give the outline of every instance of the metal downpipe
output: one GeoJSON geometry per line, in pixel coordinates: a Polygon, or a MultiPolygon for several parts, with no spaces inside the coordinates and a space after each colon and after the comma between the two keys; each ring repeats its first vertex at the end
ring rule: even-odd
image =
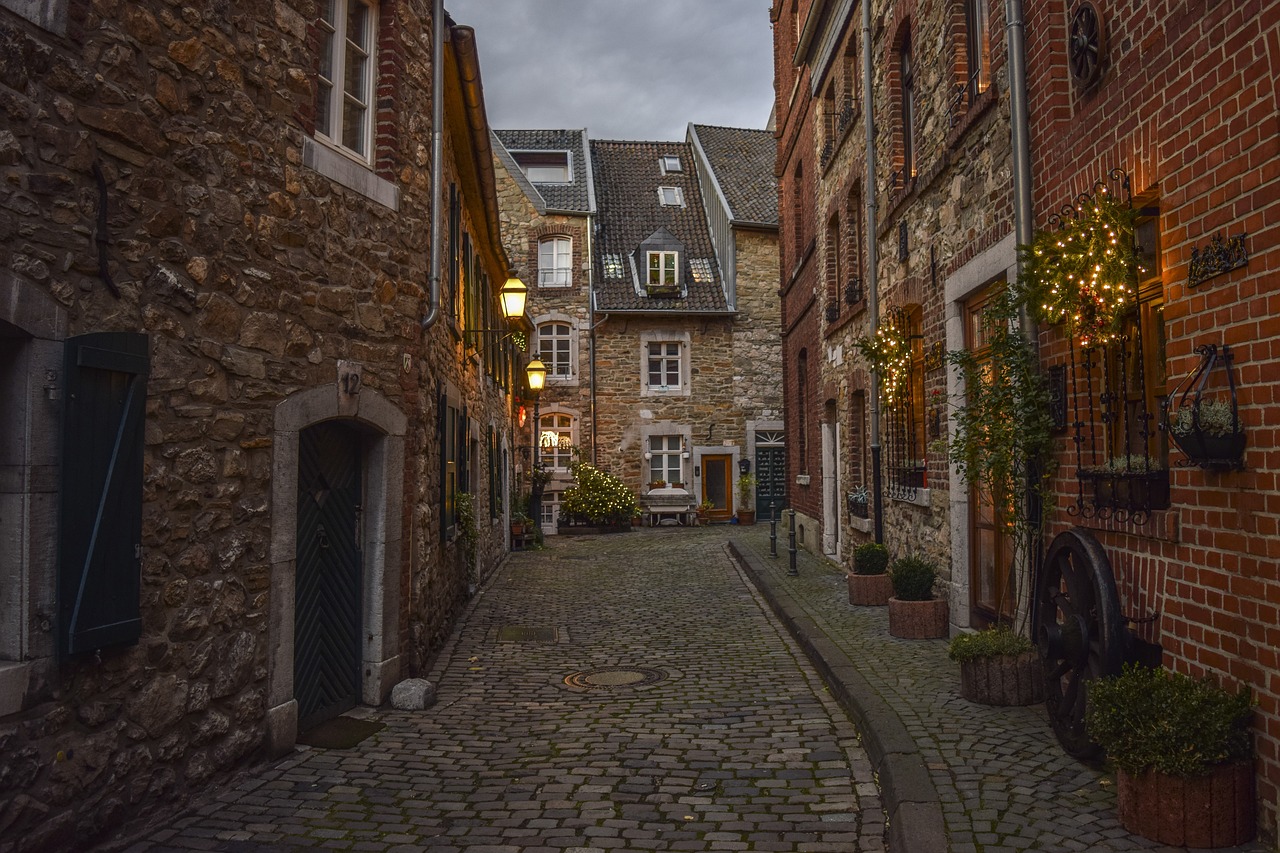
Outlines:
{"type": "Polygon", "coordinates": [[[442,182],[443,84],[444,39],[445,17],[443,0],[433,0],[432,23],[432,98],[431,189],[432,195],[430,217],[429,301],[428,313],[421,319],[421,329],[425,331],[435,324],[440,315],[441,277],[441,208],[443,204],[442,182]]]}
{"type": "MultiPolygon", "coordinates": [[[[878,260],[876,236],[877,211],[875,135],[873,108],[872,20],[869,0],[861,0],[862,48],[862,77],[866,172],[863,190],[866,213],[866,280],[868,308],[871,324],[871,336],[878,330],[878,260]]],[[[872,485],[874,496],[874,541],[879,544],[884,542],[881,458],[880,407],[879,397],[880,376],[873,371],[869,414],[872,475],[872,485]]]]}

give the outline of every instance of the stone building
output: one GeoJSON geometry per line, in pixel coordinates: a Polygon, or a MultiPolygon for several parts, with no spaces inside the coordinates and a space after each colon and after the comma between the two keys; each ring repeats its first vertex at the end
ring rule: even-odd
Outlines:
{"type": "Polygon", "coordinates": [[[643,494],[658,481],[684,486],[696,503],[709,502],[711,520],[727,520],[738,509],[756,510],[766,496],[777,497],[782,484],[773,478],[783,442],[780,400],[776,393],[777,338],[773,289],[773,191],[766,175],[773,142],[767,132],[690,125],[685,143],[591,141],[598,219],[594,240],[593,325],[596,455],[600,465],[643,494]],[[740,470],[764,469],[766,488],[742,505],[736,487],[740,470]]]}
{"type": "Polygon", "coordinates": [[[586,130],[496,130],[500,205],[504,236],[511,262],[530,284],[528,310],[535,331],[531,349],[547,367],[546,386],[537,401],[526,401],[524,411],[530,440],[520,440],[516,467],[521,476],[531,470],[534,441],[538,443],[538,461],[551,475],[542,497],[540,522],[545,533],[555,533],[561,493],[573,483],[569,467],[575,459],[595,464],[593,370],[590,341],[592,318],[590,306],[592,227],[595,212],[594,191],[586,130]]]}
{"type": "Polygon", "coordinates": [[[379,704],[399,680],[422,672],[468,595],[504,554],[504,500],[514,439],[512,388],[524,365],[498,335],[497,291],[510,267],[499,238],[496,186],[473,32],[436,16],[430,3],[200,4],[0,1],[0,384],[8,401],[0,420],[0,839],[0,851],[68,847],[183,797],[239,766],[291,749],[299,732],[358,703],[379,704]]]}

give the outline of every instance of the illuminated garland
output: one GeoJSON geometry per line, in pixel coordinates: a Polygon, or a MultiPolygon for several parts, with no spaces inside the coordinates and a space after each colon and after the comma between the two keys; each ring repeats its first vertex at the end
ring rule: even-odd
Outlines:
{"type": "Polygon", "coordinates": [[[893,404],[909,373],[912,357],[911,343],[905,327],[905,314],[898,309],[890,312],[882,319],[873,336],[856,338],[854,344],[870,368],[878,374],[882,381],[882,393],[886,404],[893,404]]]}
{"type": "Polygon", "coordinates": [[[1043,322],[1066,322],[1069,334],[1080,337],[1084,347],[1108,342],[1116,336],[1120,318],[1136,303],[1135,282],[1143,270],[1138,263],[1133,239],[1136,213],[1131,207],[1112,198],[1105,187],[1100,187],[1095,198],[1077,204],[1078,218],[1069,218],[1061,230],[1041,232],[1022,252],[1023,264],[1022,284],[1027,287],[1026,302],[1043,322]]]}
{"type": "Polygon", "coordinates": [[[576,484],[562,493],[560,506],[561,516],[568,519],[584,521],[594,524],[625,523],[639,513],[639,507],[635,495],[618,478],[584,463],[576,463],[571,466],[576,484]]]}

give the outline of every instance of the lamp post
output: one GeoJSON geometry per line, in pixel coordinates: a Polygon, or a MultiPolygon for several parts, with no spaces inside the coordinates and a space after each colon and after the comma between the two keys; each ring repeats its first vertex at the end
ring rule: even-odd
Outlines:
{"type": "Polygon", "coordinates": [[[541,518],[543,483],[540,477],[540,395],[545,385],[547,370],[543,362],[535,356],[526,367],[527,385],[534,399],[534,415],[531,432],[532,445],[531,458],[531,482],[530,509],[536,525],[540,528],[542,523],[541,518]]]}

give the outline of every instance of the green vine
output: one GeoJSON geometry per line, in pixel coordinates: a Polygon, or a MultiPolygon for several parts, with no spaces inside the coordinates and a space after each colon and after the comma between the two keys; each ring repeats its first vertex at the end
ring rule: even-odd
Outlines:
{"type": "Polygon", "coordinates": [[[882,392],[886,405],[891,406],[897,399],[900,390],[904,385],[909,372],[912,358],[911,344],[905,324],[905,315],[899,311],[890,311],[880,322],[873,336],[863,336],[856,339],[854,345],[872,370],[878,374],[882,382],[882,392]]]}
{"type": "MultiPolygon", "coordinates": [[[[988,345],[984,352],[955,351],[948,354],[948,361],[959,369],[965,383],[965,404],[952,414],[956,432],[948,447],[948,457],[965,481],[982,489],[1011,540],[1014,591],[1025,605],[1031,557],[1038,549],[1043,527],[1043,514],[1034,510],[1033,501],[1042,504],[1048,499],[1048,479],[1052,462],[1052,423],[1048,385],[1030,341],[1014,321],[1026,296],[1020,281],[992,296],[981,315],[988,345]]],[[[1017,608],[1025,617],[1026,607],[1017,608]]]]}
{"type": "Polygon", "coordinates": [[[457,529],[467,567],[474,567],[478,550],[479,536],[479,530],[474,507],[474,496],[466,492],[458,492],[455,497],[455,508],[457,529]]]}
{"type": "Polygon", "coordinates": [[[1030,246],[1021,249],[1022,270],[1020,282],[1026,293],[1028,308],[1037,319],[1049,322],[1065,322],[1071,337],[1079,336],[1085,347],[1107,342],[1116,335],[1121,317],[1131,309],[1136,300],[1135,289],[1136,274],[1141,271],[1134,245],[1134,227],[1137,214],[1129,205],[1115,200],[1103,185],[1091,200],[1081,202],[1078,207],[1079,217],[1067,219],[1063,228],[1037,234],[1030,246]]]}

